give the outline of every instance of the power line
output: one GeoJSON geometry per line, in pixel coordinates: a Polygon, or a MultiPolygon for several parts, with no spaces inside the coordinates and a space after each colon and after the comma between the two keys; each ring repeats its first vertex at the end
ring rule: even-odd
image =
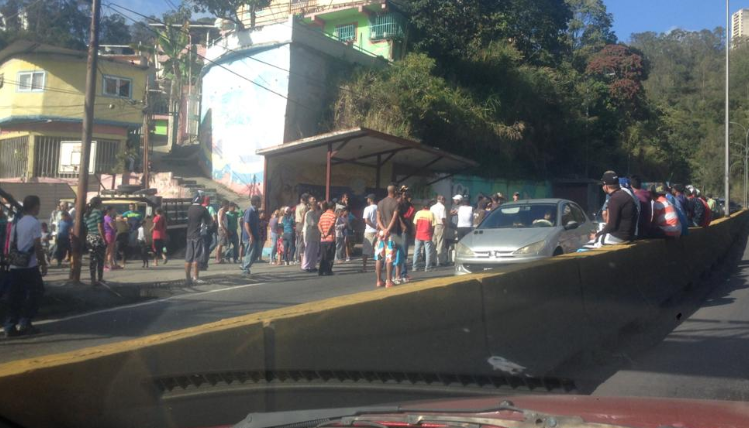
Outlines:
{"type": "MultiPolygon", "coordinates": [[[[195,55],[208,62],[225,70],[234,75],[255,85],[288,101],[310,110],[311,112],[316,110],[298,101],[288,97],[280,93],[262,85],[230,69],[219,63],[199,54],[196,51],[195,55]]],[[[129,12],[155,22],[163,24],[163,22],[146,16],[125,7],[112,3],[108,3],[104,6],[111,7],[115,7],[129,12]]],[[[131,17],[126,17],[134,22],[138,22],[131,17]]],[[[156,32],[148,27],[150,31],[156,32]]]]}
{"type": "MultiPolygon", "coordinates": [[[[251,60],[288,73],[302,77],[311,82],[315,83],[323,89],[329,88],[329,83],[324,81],[315,79],[311,77],[279,66],[259,59],[251,56],[245,57],[251,60]]],[[[128,11],[145,19],[159,24],[166,25],[163,21],[146,16],[123,6],[108,2],[107,7],[116,7],[128,11]]],[[[298,27],[327,41],[331,38],[317,31],[311,29],[306,26],[302,25],[298,27]]],[[[337,89],[351,93],[355,92],[349,88],[336,85],[337,89]]],[[[237,53],[241,52],[224,46],[225,50],[230,53],[237,53]]],[[[375,58],[379,57],[373,53],[357,47],[356,49],[369,53],[375,58]]],[[[198,56],[216,65],[221,65],[198,54],[198,56]]],[[[295,28],[286,23],[279,24],[291,28],[295,28]]],[[[132,21],[138,22],[131,17],[126,17],[132,21]]],[[[189,33],[179,29],[184,35],[189,33]]],[[[159,34],[149,27],[148,27],[155,34],[159,34]]],[[[264,81],[263,76],[257,76],[264,81]]]]}

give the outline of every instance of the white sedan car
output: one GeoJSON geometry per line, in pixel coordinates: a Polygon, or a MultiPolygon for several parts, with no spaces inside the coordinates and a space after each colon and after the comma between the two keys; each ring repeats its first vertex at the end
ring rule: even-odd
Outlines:
{"type": "Polygon", "coordinates": [[[512,263],[528,262],[566,253],[574,252],[587,243],[591,232],[596,230],[596,226],[575,202],[562,199],[537,199],[520,201],[504,204],[489,213],[478,227],[466,236],[457,244],[455,256],[455,272],[459,275],[480,272],[512,263]]]}

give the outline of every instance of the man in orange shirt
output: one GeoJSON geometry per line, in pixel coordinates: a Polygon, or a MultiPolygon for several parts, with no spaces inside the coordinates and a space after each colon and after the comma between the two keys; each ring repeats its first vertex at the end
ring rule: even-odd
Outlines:
{"type": "Polygon", "coordinates": [[[320,266],[318,271],[318,275],[333,275],[332,268],[334,262],[335,250],[335,224],[337,219],[335,212],[335,203],[328,201],[322,202],[322,209],[323,213],[320,217],[318,224],[318,228],[320,232],[321,236],[320,252],[321,256],[320,266]]]}
{"type": "Polygon", "coordinates": [[[681,236],[682,228],[675,206],[669,202],[666,196],[668,190],[665,184],[659,182],[656,186],[651,186],[651,191],[653,199],[653,226],[651,229],[651,237],[656,238],[677,238],[681,236]]]}

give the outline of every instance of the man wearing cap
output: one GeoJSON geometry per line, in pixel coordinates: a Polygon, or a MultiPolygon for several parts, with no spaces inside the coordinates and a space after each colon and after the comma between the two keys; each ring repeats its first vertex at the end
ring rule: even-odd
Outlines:
{"type": "Polygon", "coordinates": [[[436,203],[429,208],[436,220],[436,225],[435,225],[432,239],[433,245],[436,255],[436,266],[445,265],[446,261],[445,257],[446,253],[444,243],[444,235],[447,225],[447,213],[445,205],[445,197],[442,195],[438,195],[436,199],[436,203]]]}
{"type": "Polygon", "coordinates": [[[365,224],[364,238],[362,244],[362,259],[363,265],[362,272],[367,272],[367,262],[369,258],[374,256],[374,243],[377,232],[377,206],[375,202],[376,198],[375,194],[369,194],[367,197],[367,205],[363,212],[363,220],[365,224]]]}
{"type": "Polygon", "coordinates": [[[638,212],[637,208],[633,199],[629,194],[621,190],[618,175],[612,171],[607,171],[603,176],[601,180],[602,187],[605,193],[610,196],[607,209],[608,211],[608,220],[604,228],[596,234],[596,239],[603,245],[613,245],[632,241],[635,237],[635,233],[637,224],[638,212]]]}
{"type": "Polygon", "coordinates": [[[520,194],[519,192],[515,192],[513,195],[513,202],[517,202],[520,198],[520,194]]]}

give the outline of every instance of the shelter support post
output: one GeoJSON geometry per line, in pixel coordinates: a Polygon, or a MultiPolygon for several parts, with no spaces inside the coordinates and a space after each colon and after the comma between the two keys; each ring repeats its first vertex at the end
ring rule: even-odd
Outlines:
{"type": "Polygon", "coordinates": [[[332,143],[329,143],[328,146],[326,164],[326,174],[325,189],[326,201],[330,201],[331,172],[332,167],[331,163],[333,155],[332,143]]]}

